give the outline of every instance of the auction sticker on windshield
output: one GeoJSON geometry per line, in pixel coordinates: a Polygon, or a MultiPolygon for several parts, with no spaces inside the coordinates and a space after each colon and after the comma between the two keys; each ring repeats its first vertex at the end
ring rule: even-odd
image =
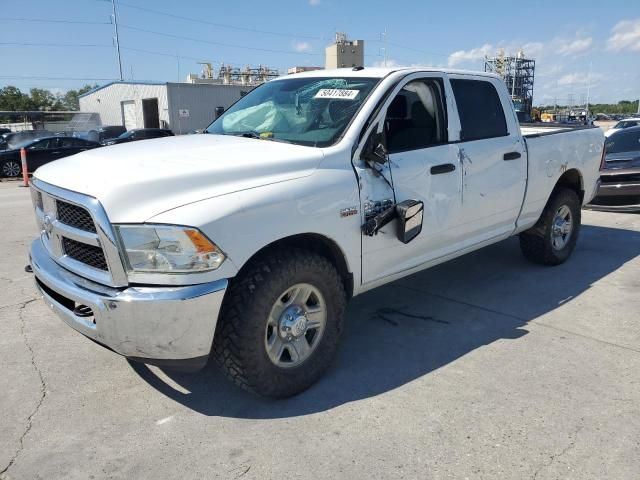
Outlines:
{"type": "Polygon", "coordinates": [[[338,89],[320,89],[313,98],[333,99],[337,99],[354,100],[358,94],[360,90],[338,89]]]}

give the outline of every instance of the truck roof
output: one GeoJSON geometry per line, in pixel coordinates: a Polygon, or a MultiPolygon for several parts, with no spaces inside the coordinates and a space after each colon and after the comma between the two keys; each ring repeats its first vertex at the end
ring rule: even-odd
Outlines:
{"type": "Polygon", "coordinates": [[[434,72],[450,74],[460,74],[484,76],[494,78],[501,78],[493,73],[478,71],[474,71],[435,67],[366,67],[357,69],[347,68],[315,70],[279,77],[279,79],[292,78],[319,77],[351,77],[355,78],[359,77],[368,78],[382,78],[395,72],[401,72],[407,74],[416,72],[434,72]]]}

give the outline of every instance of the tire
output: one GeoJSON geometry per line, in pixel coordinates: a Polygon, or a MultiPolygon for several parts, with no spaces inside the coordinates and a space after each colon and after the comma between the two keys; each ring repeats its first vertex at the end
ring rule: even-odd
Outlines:
{"type": "Polygon", "coordinates": [[[519,237],[521,250],[526,259],[538,264],[554,266],[564,263],[571,255],[575,247],[579,235],[581,223],[581,209],[580,200],[575,191],[568,189],[562,189],[555,192],[547,204],[540,218],[534,227],[521,233],[519,237]],[[567,218],[571,221],[571,226],[567,227],[566,222],[567,218]],[[569,233],[565,235],[566,229],[569,228],[569,233]]]}
{"type": "MultiPolygon", "coordinates": [[[[214,358],[229,379],[242,388],[262,396],[284,398],[302,392],[318,380],[333,360],[343,329],[346,296],[343,283],[334,266],[324,257],[310,251],[294,248],[273,250],[255,261],[231,283],[222,306],[212,349],[214,358]],[[302,306],[309,311],[303,315],[306,320],[302,320],[307,329],[304,333],[297,332],[298,336],[285,337],[289,316],[284,314],[297,305],[295,298],[304,295],[305,284],[311,294],[302,306]],[[318,319],[324,307],[324,327],[313,330],[314,319],[318,319]],[[290,347],[296,345],[312,346],[307,358],[295,352],[305,349],[290,347]],[[278,357],[276,341],[288,345],[278,357]]],[[[298,323],[292,326],[301,331],[298,323]]]]}
{"type": "Polygon", "coordinates": [[[3,177],[16,178],[20,176],[22,172],[21,163],[17,161],[13,160],[5,160],[0,166],[0,172],[3,177]]]}

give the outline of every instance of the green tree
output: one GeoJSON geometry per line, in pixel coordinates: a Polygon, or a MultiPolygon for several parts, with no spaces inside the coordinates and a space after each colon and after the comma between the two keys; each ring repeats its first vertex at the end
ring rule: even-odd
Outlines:
{"type": "Polygon", "coordinates": [[[36,88],[32,88],[30,91],[30,95],[31,101],[34,106],[36,110],[47,111],[56,110],[60,110],[60,105],[57,98],[53,93],[46,89],[36,88]]]}
{"type": "Polygon", "coordinates": [[[99,85],[86,85],[81,88],[77,90],[69,90],[59,99],[63,110],[79,110],[79,96],[97,87],[99,85]]]}
{"type": "Polygon", "coordinates": [[[7,86],[0,89],[0,110],[10,111],[23,110],[31,110],[35,108],[28,94],[22,93],[16,86],[7,86]]]}

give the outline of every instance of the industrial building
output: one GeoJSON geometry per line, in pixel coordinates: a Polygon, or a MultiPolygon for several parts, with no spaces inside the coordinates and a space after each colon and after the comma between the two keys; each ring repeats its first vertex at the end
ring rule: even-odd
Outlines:
{"type": "Polygon", "coordinates": [[[524,52],[521,48],[515,56],[506,56],[504,50],[500,50],[497,56],[491,58],[485,57],[485,71],[495,73],[501,76],[505,82],[513,101],[516,112],[530,113],[532,107],[535,70],[535,60],[525,58],[524,52]]]}
{"type": "Polygon", "coordinates": [[[207,127],[215,117],[216,107],[222,107],[226,109],[252,89],[256,83],[240,84],[218,82],[210,83],[183,83],[161,82],[118,81],[109,83],[88,92],[79,98],[80,111],[100,114],[101,125],[124,125],[128,130],[136,128],[169,128],[176,134],[184,134],[207,127]]]}
{"type": "Polygon", "coordinates": [[[203,67],[201,75],[195,74],[189,74],[185,82],[189,83],[203,84],[246,85],[256,86],[272,79],[276,78],[281,74],[276,70],[264,65],[259,65],[256,67],[247,66],[243,68],[233,67],[229,65],[221,64],[216,77],[212,63],[206,62],[199,62],[203,67]]]}
{"type": "Polygon", "coordinates": [[[322,70],[322,67],[312,66],[295,66],[293,67],[289,67],[287,70],[287,74],[291,75],[292,74],[302,73],[305,72],[322,70]]]}
{"type": "Polygon", "coordinates": [[[364,67],[364,40],[348,40],[346,33],[336,33],[336,38],[334,43],[325,48],[325,68],[328,69],[351,67],[364,67]]]}

